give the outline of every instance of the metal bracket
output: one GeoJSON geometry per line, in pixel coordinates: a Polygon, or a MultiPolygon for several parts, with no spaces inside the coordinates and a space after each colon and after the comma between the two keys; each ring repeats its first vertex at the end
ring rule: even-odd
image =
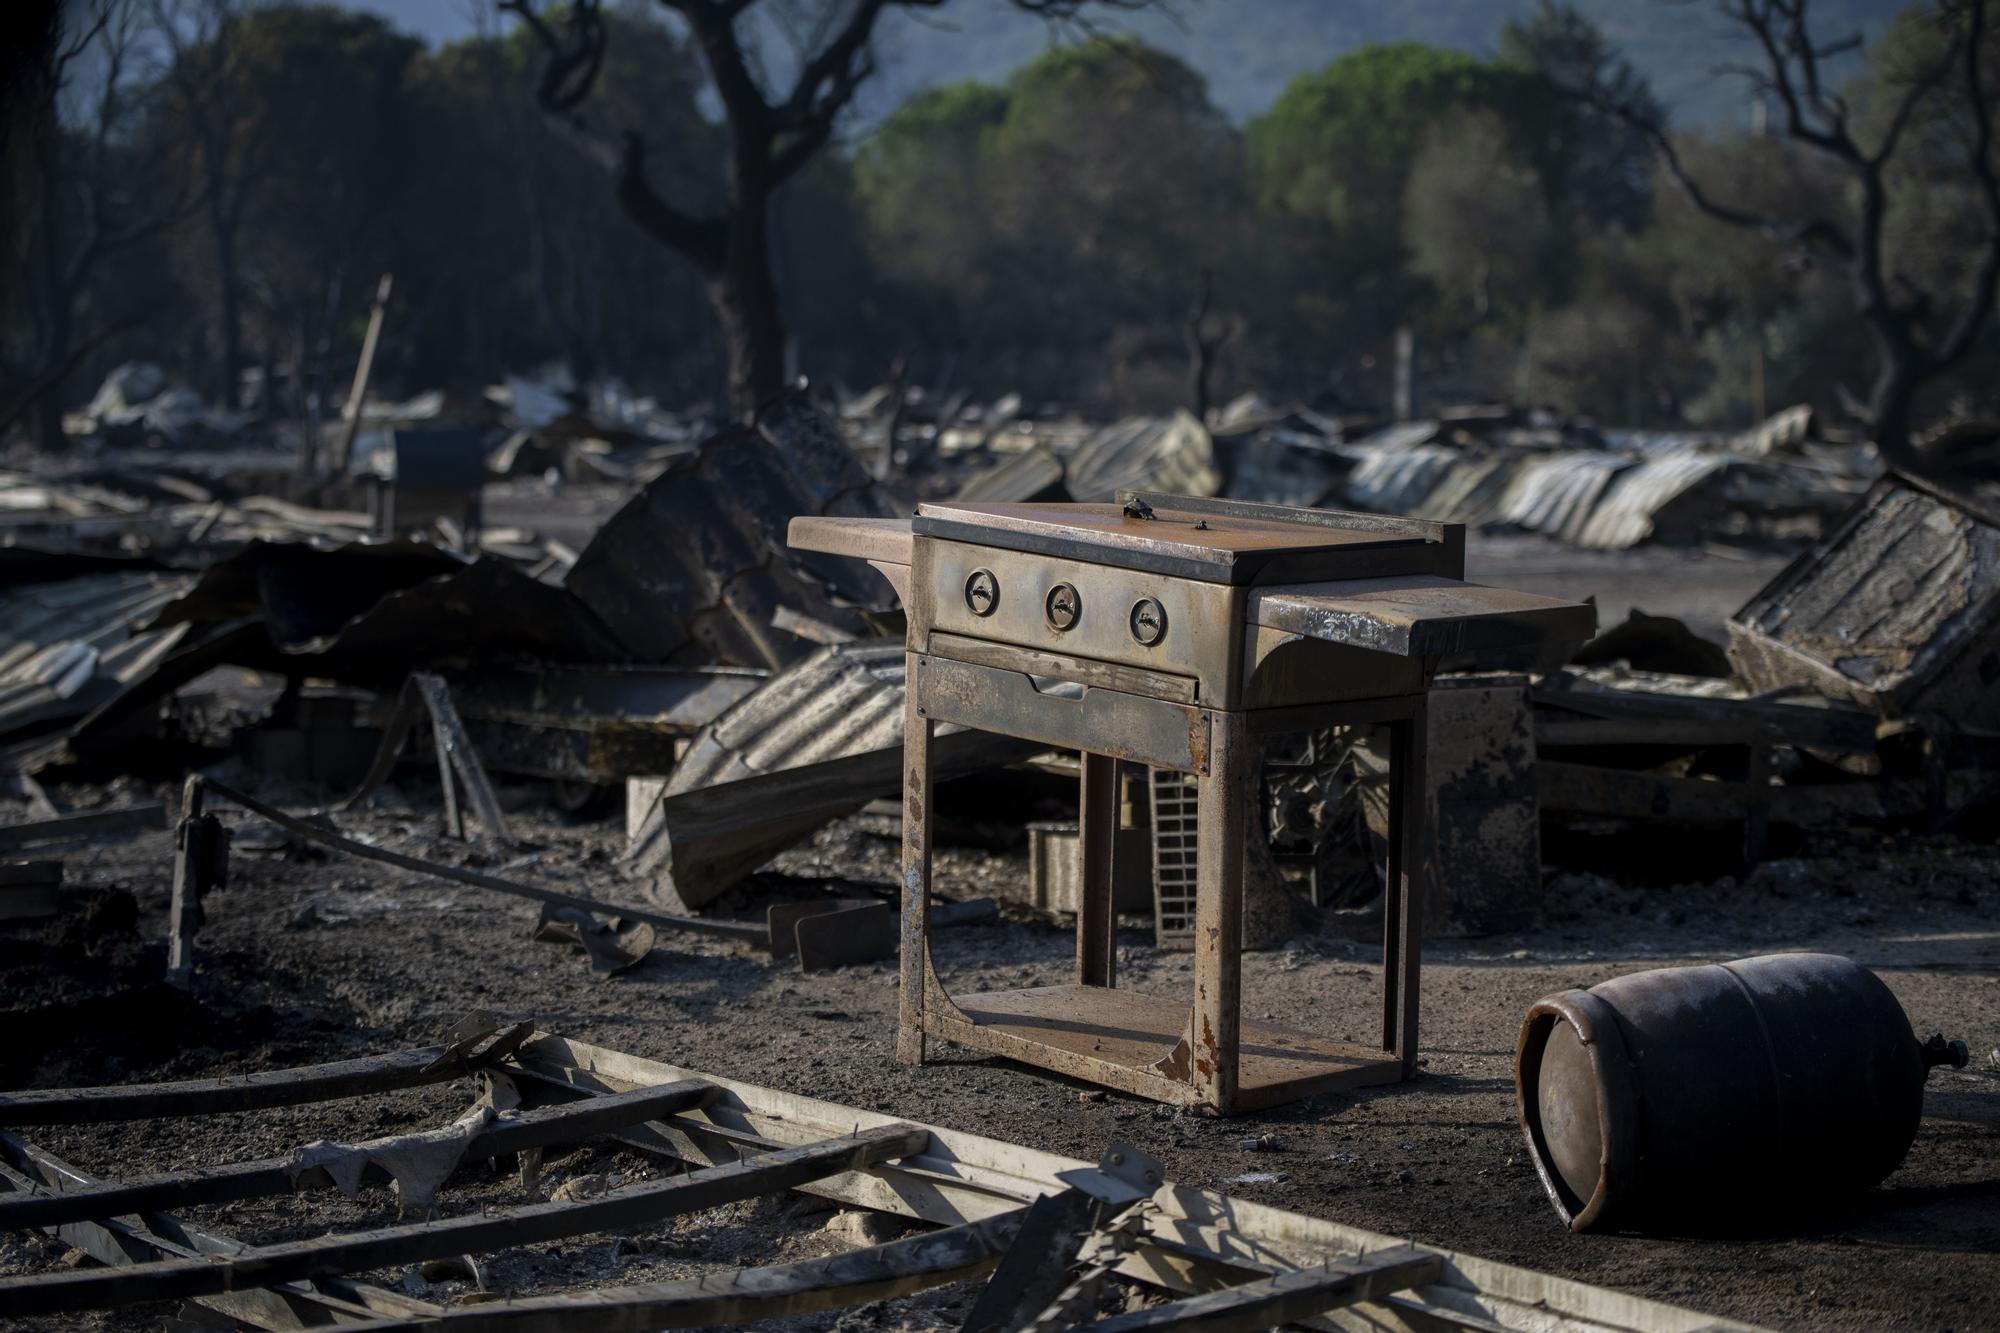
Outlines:
{"type": "Polygon", "coordinates": [[[1080,1168],[1057,1173],[1056,1178],[1113,1208],[1125,1208],[1151,1197],[1164,1183],[1163,1166],[1157,1159],[1123,1142],[1113,1144],[1096,1168],[1080,1168]]]}

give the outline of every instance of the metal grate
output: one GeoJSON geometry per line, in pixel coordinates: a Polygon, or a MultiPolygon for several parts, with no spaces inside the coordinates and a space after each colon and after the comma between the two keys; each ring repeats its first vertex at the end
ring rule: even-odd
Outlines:
{"type": "Polygon", "coordinates": [[[1196,900],[1197,834],[1197,779],[1192,775],[1155,767],[1151,771],[1152,825],[1156,943],[1161,948],[1192,949],[1194,940],[1196,900]]]}

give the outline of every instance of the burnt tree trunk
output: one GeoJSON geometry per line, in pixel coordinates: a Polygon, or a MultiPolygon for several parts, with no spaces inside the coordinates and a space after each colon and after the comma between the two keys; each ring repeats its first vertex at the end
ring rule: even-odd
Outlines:
{"type": "Polygon", "coordinates": [[[1920,463],[1912,436],[1915,402],[1923,375],[1910,356],[1894,354],[1885,347],[1878,352],[1880,362],[1866,406],[1865,414],[1873,442],[1883,462],[1892,467],[1906,470],[1920,463]]]}
{"type": "MultiPolygon", "coordinates": [[[[624,210],[646,232],[696,265],[724,336],[732,411],[744,419],[785,387],[785,334],[770,251],[771,196],[827,146],[836,122],[875,67],[870,45],[877,19],[890,7],[932,8],[942,0],[853,0],[842,19],[825,23],[818,41],[798,51],[799,69],[787,90],[772,92],[761,83],[756,52],[738,37],[736,22],[759,0],[662,0],[686,23],[692,49],[700,56],[722,110],[731,141],[727,203],[717,213],[695,213],[655,189],[645,176],[642,134],[632,127],[615,136],[592,126],[582,111],[602,69],[609,31],[603,0],[568,0],[558,20],[535,0],[496,0],[498,9],[515,14],[548,54],[536,96],[551,125],[613,173],[624,210]]],[[[1019,9],[1065,20],[1093,0],[1014,0],[1019,9]]],[[[1149,0],[1114,0],[1118,8],[1141,8],[1149,0]]]]}
{"type": "Polygon", "coordinates": [[[731,216],[720,264],[704,271],[705,290],[719,323],[727,356],[732,414],[747,421],[759,406],[779,395],[785,386],[785,333],[770,253],[768,198],[760,193],[755,198],[742,200],[731,216]]]}

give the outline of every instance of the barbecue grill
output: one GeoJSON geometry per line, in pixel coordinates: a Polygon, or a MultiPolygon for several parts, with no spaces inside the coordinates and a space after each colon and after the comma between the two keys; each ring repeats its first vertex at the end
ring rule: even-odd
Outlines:
{"type": "Polygon", "coordinates": [[[1488,650],[1560,652],[1587,639],[1595,625],[1590,606],[1463,582],[1463,526],[1356,513],[1124,492],[1114,504],[923,503],[912,520],[795,518],[789,532],[793,548],[867,559],[896,586],[908,618],[899,1059],[921,1064],[929,1035],[1168,1103],[1206,1103],[1224,1113],[1408,1077],[1417,1060],[1426,692],[1442,656],[1488,650]],[[1320,727],[1386,723],[1391,747],[1381,1046],[1241,1022],[1239,974],[1244,842],[1251,829],[1260,737],[1320,727]],[[925,935],[930,879],[930,746],[936,725],[956,723],[1080,751],[1082,867],[1075,984],[952,997],[931,963],[925,935]],[[1119,759],[1194,774],[1199,792],[1193,1004],[1116,987],[1112,863],[1119,759]]]}

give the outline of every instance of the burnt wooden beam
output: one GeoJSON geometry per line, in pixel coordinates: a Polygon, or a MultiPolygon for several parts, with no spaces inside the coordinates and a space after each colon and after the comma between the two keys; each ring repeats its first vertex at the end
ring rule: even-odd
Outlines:
{"type": "Polygon", "coordinates": [[[180,820],[176,827],[166,980],[183,988],[191,981],[194,963],[194,939],[204,921],[203,899],[210,890],[226,888],[230,832],[214,815],[204,813],[204,778],[192,774],[185,781],[180,820]]]}
{"type": "MultiPolygon", "coordinates": [[[[332,1187],[332,1175],[296,1150],[282,1157],[86,1185],[60,1193],[0,1198],[0,1229],[54,1226],[68,1222],[276,1196],[300,1190],[332,1187]]],[[[487,1125],[469,1140],[462,1160],[474,1161],[626,1129],[703,1104],[717,1093],[713,1085],[691,1078],[602,1098],[529,1111],[487,1125]]],[[[402,1135],[345,1146],[358,1155],[387,1151],[418,1141],[422,1136],[402,1135]]],[[[385,1177],[380,1168],[371,1168],[364,1179],[385,1177]]]]}
{"type": "Polygon", "coordinates": [[[1058,1297],[1067,1284],[1081,1248],[1109,1211],[1100,1201],[1080,1189],[1073,1188],[1039,1197],[1024,1210],[1016,1237],[962,1325],[961,1333],[1003,1333],[1027,1326],[1058,1297]]]}
{"type": "Polygon", "coordinates": [[[167,828],[166,810],[162,803],[154,802],[134,806],[69,815],[21,824],[0,826],[0,852],[37,844],[85,840],[138,831],[158,831],[167,828]]]}
{"type": "Polygon", "coordinates": [[[890,1125],[656,1182],[628,1187],[598,1198],[494,1210],[482,1214],[254,1248],[218,1258],[165,1261],[131,1267],[0,1278],[0,1308],[17,1317],[106,1308],[161,1299],[190,1298],[571,1237],[602,1230],[638,1226],[799,1185],[923,1151],[929,1132],[901,1125],[890,1125]]]}
{"type": "Polygon", "coordinates": [[[26,1090],[0,1095],[0,1126],[101,1123],[273,1108],[370,1094],[451,1081],[506,1056],[531,1033],[531,1025],[523,1024],[508,1030],[483,1050],[475,1053],[465,1045],[433,1047],[296,1068],[196,1080],[115,1086],[26,1090]]]}
{"type": "Polygon", "coordinates": [[[1445,1269],[1441,1255],[1404,1247],[1321,1266],[1284,1272],[1247,1283],[1091,1323],[1096,1333],[1150,1333],[1154,1330],[1171,1330],[1175,1333],[1253,1333],[1439,1281],[1445,1269]]]}
{"type": "Polygon", "coordinates": [[[650,1333],[663,1327],[682,1328],[740,1324],[801,1315],[884,1300],[979,1275],[997,1264],[1017,1235],[1025,1209],[1016,1209],[980,1220],[841,1255],[781,1265],[713,1273],[691,1279],[486,1303],[450,1309],[435,1317],[387,1318],[354,1326],[357,1333],[415,1333],[419,1330],[447,1330],[451,1333],[560,1333],[585,1327],[596,1333],[650,1333]]]}
{"type": "Polygon", "coordinates": [[[264,818],[297,835],[354,856],[453,881],[550,904],[575,908],[588,912],[614,915],[664,928],[736,939],[769,947],[769,929],[760,924],[683,916],[541,888],[364,844],[301,819],[211,779],[207,784],[209,792],[264,818]]]}
{"type": "Polygon", "coordinates": [[[453,781],[454,773],[488,835],[507,845],[513,841],[489,778],[472,745],[443,679],[431,673],[412,673],[409,687],[415,689],[430,714],[440,777],[453,836],[465,836],[453,781]]]}
{"type": "MultiPolygon", "coordinates": [[[[273,1330],[288,1330],[378,1318],[427,1316],[440,1312],[439,1306],[364,1282],[330,1276],[316,1281],[281,1284],[267,1289],[225,1293],[198,1298],[198,1303],[252,1326],[273,1330]]],[[[106,1266],[127,1266],[165,1257],[189,1259],[241,1251],[242,1243],[223,1233],[199,1229],[170,1214],[156,1213],[139,1218],[118,1218],[72,1223],[54,1228],[54,1235],[106,1266]]],[[[0,1154],[14,1165],[0,1165],[0,1194],[89,1188],[94,1178],[23,1139],[0,1133],[0,1154]]]]}

